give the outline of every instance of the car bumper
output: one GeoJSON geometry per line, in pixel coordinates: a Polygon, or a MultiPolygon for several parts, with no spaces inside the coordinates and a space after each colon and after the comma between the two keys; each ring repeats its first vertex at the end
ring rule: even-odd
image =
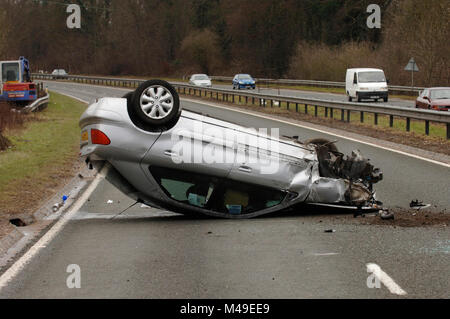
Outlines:
{"type": "Polygon", "coordinates": [[[254,84],[240,84],[238,85],[239,89],[255,89],[256,85],[254,84]]]}
{"type": "Polygon", "coordinates": [[[364,92],[358,92],[358,96],[363,99],[373,99],[388,98],[388,91],[378,91],[366,92],[362,91],[364,92]]]}

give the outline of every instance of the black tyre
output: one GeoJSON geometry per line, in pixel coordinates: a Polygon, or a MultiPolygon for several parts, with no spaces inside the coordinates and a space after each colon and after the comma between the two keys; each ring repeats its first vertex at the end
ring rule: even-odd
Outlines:
{"type": "Polygon", "coordinates": [[[152,128],[159,128],[164,127],[173,122],[178,120],[181,110],[180,105],[179,96],[174,87],[165,81],[159,80],[149,80],[139,86],[134,93],[128,96],[129,100],[128,107],[133,116],[137,118],[138,122],[152,128]]]}
{"type": "Polygon", "coordinates": [[[335,143],[330,141],[326,139],[320,138],[316,138],[318,139],[312,139],[305,142],[306,145],[315,144],[313,145],[322,146],[326,146],[328,151],[334,153],[339,153],[338,149],[335,144],[335,143]]]}
{"type": "Polygon", "coordinates": [[[359,94],[357,94],[356,97],[357,97],[357,101],[359,102],[363,101],[362,100],[359,94]]]}
{"type": "Polygon", "coordinates": [[[388,102],[388,97],[387,97],[383,99],[385,101],[383,102],[388,102]]]}
{"type": "Polygon", "coordinates": [[[348,96],[348,101],[351,102],[353,101],[353,99],[349,94],[348,96]]]}

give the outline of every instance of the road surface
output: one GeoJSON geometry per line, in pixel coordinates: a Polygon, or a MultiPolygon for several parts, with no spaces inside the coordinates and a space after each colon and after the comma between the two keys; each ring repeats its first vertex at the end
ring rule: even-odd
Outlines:
{"type": "MultiPolygon", "coordinates": [[[[313,210],[299,211],[284,216],[242,220],[195,219],[152,208],[136,206],[119,215],[126,208],[133,203],[106,181],[99,179],[98,185],[60,230],[46,243],[25,254],[14,266],[0,277],[0,298],[279,298],[450,298],[449,270],[450,234],[448,227],[416,228],[399,228],[364,225],[340,222],[329,216],[317,216],[313,210]],[[68,265],[79,265],[81,272],[81,289],[69,289],[66,284],[68,265]],[[380,289],[367,269],[373,269],[374,264],[383,271],[377,274],[380,289]],[[336,233],[325,233],[329,229],[335,229],[336,233]]],[[[385,180],[377,186],[378,197],[391,207],[406,207],[413,198],[420,198],[433,203],[439,209],[448,208],[450,195],[448,184],[450,173],[447,167],[352,141],[339,139],[338,146],[344,153],[358,148],[385,172],[385,180]]],[[[212,107],[193,101],[182,100],[183,107],[252,127],[279,127],[281,134],[336,139],[336,137],[287,124],[212,107]]],[[[76,84],[48,82],[49,89],[91,102],[101,96],[123,96],[125,90],[76,84]]]]}

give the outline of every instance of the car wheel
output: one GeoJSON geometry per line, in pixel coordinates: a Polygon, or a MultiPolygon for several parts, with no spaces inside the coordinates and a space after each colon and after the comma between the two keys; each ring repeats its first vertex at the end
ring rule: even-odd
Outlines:
{"type": "Polygon", "coordinates": [[[359,102],[363,101],[362,100],[359,94],[356,94],[357,100],[359,102]]]}
{"type": "Polygon", "coordinates": [[[313,139],[309,140],[304,143],[305,145],[309,145],[313,144],[319,146],[326,146],[329,153],[330,152],[335,153],[339,153],[339,151],[334,142],[332,142],[326,139],[320,138],[316,138],[318,139],[313,139]]]}
{"type": "Polygon", "coordinates": [[[131,118],[138,127],[151,131],[165,129],[176,124],[181,114],[181,110],[179,96],[174,87],[165,81],[159,80],[149,80],[142,84],[133,92],[128,93],[124,96],[128,101],[128,110],[131,118]]]}
{"type": "Polygon", "coordinates": [[[353,99],[349,94],[348,96],[348,101],[351,102],[353,101],[353,99]]]}
{"type": "Polygon", "coordinates": [[[385,103],[388,102],[388,97],[387,97],[383,99],[385,103]]]}

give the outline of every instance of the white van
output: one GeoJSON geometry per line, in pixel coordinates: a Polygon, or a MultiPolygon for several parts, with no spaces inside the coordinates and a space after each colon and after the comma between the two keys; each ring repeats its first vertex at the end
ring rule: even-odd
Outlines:
{"type": "Polygon", "coordinates": [[[388,85],[384,71],[380,69],[364,68],[355,68],[353,69],[348,69],[346,76],[346,93],[350,102],[355,99],[360,102],[364,99],[372,99],[377,100],[382,99],[386,102],[388,102],[388,85]]]}

